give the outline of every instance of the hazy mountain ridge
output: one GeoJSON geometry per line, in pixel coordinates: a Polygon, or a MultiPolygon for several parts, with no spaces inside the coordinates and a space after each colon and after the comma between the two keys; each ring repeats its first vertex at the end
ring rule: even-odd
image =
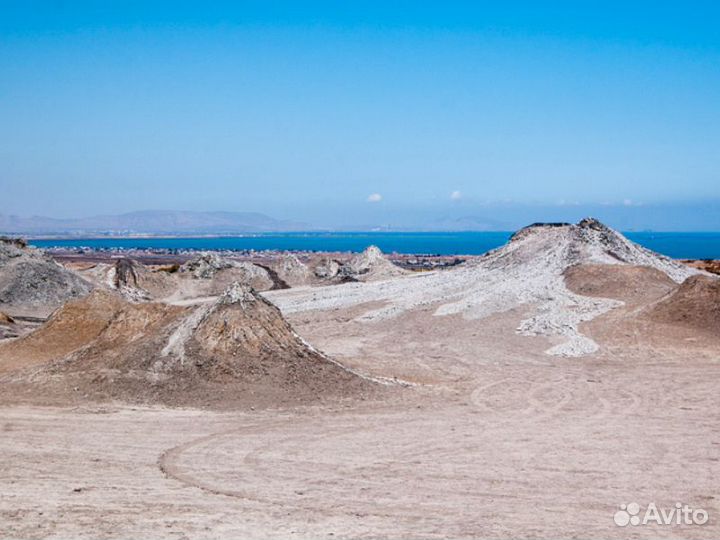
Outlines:
{"type": "Polygon", "coordinates": [[[280,232],[310,230],[311,226],[305,223],[276,219],[261,213],[247,212],[154,211],[147,210],[115,215],[108,215],[83,218],[58,219],[39,216],[25,217],[0,214],[0,233],[17,234],[66,234],[70,235],[87,234],[119,235],[136,234],[226,234],[256,232],[280,232]]]}

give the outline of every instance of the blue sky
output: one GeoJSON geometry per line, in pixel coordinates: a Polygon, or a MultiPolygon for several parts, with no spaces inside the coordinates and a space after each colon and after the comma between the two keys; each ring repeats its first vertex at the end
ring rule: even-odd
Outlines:
{"type": "Polygon", "coordinates": [[[414,226],[469,217],[496,223],[513,214],[517,221],[551,220],[587,213],[606,215],[619,227],[720,229],[720,4],[716,2],[188,2],[0,2],[0,213],[70,217],[150,208],[255,211],[327,226],[377,225],[414,226]]]}

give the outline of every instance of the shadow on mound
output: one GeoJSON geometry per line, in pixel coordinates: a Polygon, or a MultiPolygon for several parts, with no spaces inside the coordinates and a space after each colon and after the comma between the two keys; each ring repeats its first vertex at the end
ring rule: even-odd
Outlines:
{"type": "Polygon", "coordinates": [[[345,369],[312,348],[297,336],[276,307],[249,288],[235,283],[215,302],[199,306],[185,307],[154,303],[130,303],[111,293],[99,291],[58,311],[41,330],[0,349],[0,365],[7,372],[0,380],[4,401],[61,404],[118,400],[133,403],[196,407],[227,408],[263,407],[310,403],[331,399],[364,397],[377,390],[375,384],[345,369]],[[56,340],[62,334],[75,336],[70,342],[56,340]],[[25,358],[25,363],[19,363],[12,358],[25,358]],[[42,342],[47,350],[40,351],[42,342]]]}
{"type": "Polygon", "coordinates": [[[720,279],[713,277],[698,275],[689,278],[670,294],[643,312],[644,317],[657,322],[680,325],[711,333],[716,336],[720,335],[720,279]]]}

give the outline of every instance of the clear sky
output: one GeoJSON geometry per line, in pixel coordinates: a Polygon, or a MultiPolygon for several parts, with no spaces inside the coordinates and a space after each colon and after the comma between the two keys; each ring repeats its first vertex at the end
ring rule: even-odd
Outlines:
{"type": "Polygon", "coordinates": [[[652,228],[681,228],[684,216],[700,229],[720,228],[720,43],[720,2],[592,1],[473,2],[371,1],[301,2],[191,2],[34,1],[0,2],[0,213],[68,217],[149,209],[261,211],[277,218],[306,220],[320,225],[377,224],[411,225],[465,217],[497,220],[507,212],[525,212],[522,219],[554,219],[599,208],[633,226],[654,207],[652,228]]]}

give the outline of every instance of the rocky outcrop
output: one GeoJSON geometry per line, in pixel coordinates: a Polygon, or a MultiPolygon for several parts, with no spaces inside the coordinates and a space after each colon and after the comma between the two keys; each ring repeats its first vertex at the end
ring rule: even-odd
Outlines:
{"type": "Polygon", "coordinates": [[[114,284],[117,289],[122,286],[133,287],[139,287],[138,264],[131,259],[125,258],[121,258],[116,261],[115,266],[114,284]]]}
{"type": "Polygon", "coordinates": [[[24,249],[28,247],[27,242],[23,238],[15,237],[0,236],[0,244],[3,244],[7,246],[13,246],[20,249],[24,249]]]}
{"type": "Polygon", "coordinates": [[[144,301],[149,300],[153,297],[150,292],[143,288],[143,282],[148,270],[142,265],[130,259],[124,258],[116,260],[112,277],[112,281],[114,288],[122,293],[128,299],[134,301],[144,301]]]}
{"type": "Polygon", "coordinates": [[[233,262],[223,258],[215,252],[203,252],[184,264],[180,268],[180,272],[191,274],[194,278],[201,279],[209,279],[215,276],[218,271],[233,267],[233,262]]]}
{"type": "Polygon", "coordinates": [[[16,327],[15,320],[7,314],[0,312],[0,341],[5,339],[14,338],[18,336],[18,332],[16,331],[16,327]]]}
{"type": "Polygon", "coordinates": [[[381,250],[376,246],[370,246],[361,253],[355,256],[340,268],[339,275],[344,277],[348,277],[358,281],[370,281],[387,279],[400,276],[406,274],[406,272],[385,258],[381,250]]]}
{"type": "Polygon", "coordinates": [[[232,283],[236,281],[260,291],[269,290],[275,288],[275,282],[267,269],[249,262],[240,262],[226,259],[213,252],[205,252],[200,254],[180,267],[179,274],[181,278],[188,277],[198,280],[207,280],[207,286],[198,286],[208,295],[218,295],[232,283]]]}
{"type": "Polygon", "coordinates": [[[312,277],[310,269],[293,254],[285,254],[272,266],[281,280],[291,287],[302,286],[310,284],[312,277]]]}
{"type": "Polygon", "coordinates": [[[153,269],[133,259],[127,258],[119,258],[112,264],[101,263],[81,271],[82,275],[100,288],[119,292],[125,299],[135,302],[143,302],[165,298],[177,290],[178,286],[176,276],[169,272],[153,269]]]}
{"type": "Polygon", "coordinates": [[[341,266],[339,262],[330,258],[323,258],[314,266],[314,275],[321,280],[329,280],[335,278],[340,271],[341,266]]]}

